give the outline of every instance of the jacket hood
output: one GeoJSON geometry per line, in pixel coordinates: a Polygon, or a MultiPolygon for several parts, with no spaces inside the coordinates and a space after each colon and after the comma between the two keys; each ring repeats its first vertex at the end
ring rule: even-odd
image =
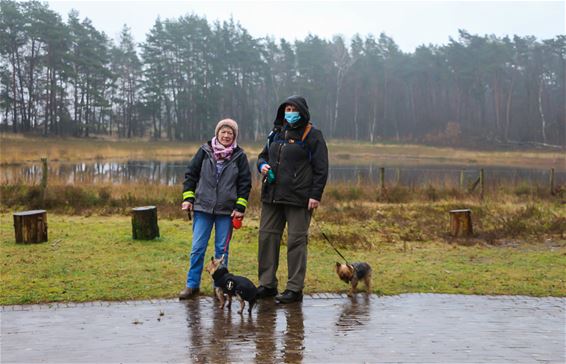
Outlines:
{"type": "Polygon", "coordinates": [[[307,103],[304,97],[295,95],[289,97],[279,106],[274,124],[275,127],[280,127],[285,124],[284,113],[285,105],[290,104],[294,106],[298,109],[301,118],[292,128],[296,128],[304,125],[310,121],[310,115],[307,103]]]}

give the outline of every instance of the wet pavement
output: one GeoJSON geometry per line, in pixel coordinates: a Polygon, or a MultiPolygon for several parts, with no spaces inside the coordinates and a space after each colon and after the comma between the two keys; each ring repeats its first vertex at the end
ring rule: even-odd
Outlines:
{"type": "Polygon", "coordinates": [[[331,294],[317,294],[305,297],[303,304],[277,305],[271,301],[258,303],[251,315],[236,313],[240,302],[234,301],[232,311],[218,309],[212,297],[203,297],[189,301],[168,300],[15,306],[2,306],[1,311],[1,362],[33,363],[38,362],[108,363],[115,362],[235,362],[278,363],[282,362],[331,363],[373,362],[386,363],[565,363],[566,298],[540,298],[509,296],[481,296],[414,294],[394,296],[367,296],[359,293],[355,298],[331,294]]]}

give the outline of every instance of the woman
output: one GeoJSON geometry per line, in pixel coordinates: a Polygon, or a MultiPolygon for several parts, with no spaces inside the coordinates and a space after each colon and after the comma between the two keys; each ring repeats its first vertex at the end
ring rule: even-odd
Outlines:
{"type": "Polygon", "coordinates": [[[188,166],[184,181],[182,209],[194,212],[192,250],[190,256],[190,266],[187,276],[186,286],[179,294],[179,299],[186,299],[198,295],[201,279],[205,254],[213,225],[215,226],[215,257],[220,258],[222,253],[227,266],[228,252],[227,241],[232,230],[232,218],[243,219],[251,187],[251,175],[247,158],[242,148],[237,145],[238,127],[237,123],[231,119],[223,119],[216,125],[214,138],[201,146],[188,166]]]}
{"type": "Polygon", "coordinates": [[[328,153],[326,144],[321,132],[310,124],[310,115],[305,98],[298,96],[291,96],[279,106],[274,124],[274,128],[268,138],[268,142],[258,157],[258,170],[265,176],[262,191],[262,206],[260,222],[258,256],[258,270],[260,286],[258,290],[258,298],[275,296],[277,303],[288,303],[302,300],[302,293],[306,271],[308,231],[312,210],[318,207],[326,184],[328,173],[328,153]],[[285,223],[288,227],[287,259],[288,265],[288,278],[285,291],[278,296],[276,274],[279,262],[280,243],[285,223]]]}

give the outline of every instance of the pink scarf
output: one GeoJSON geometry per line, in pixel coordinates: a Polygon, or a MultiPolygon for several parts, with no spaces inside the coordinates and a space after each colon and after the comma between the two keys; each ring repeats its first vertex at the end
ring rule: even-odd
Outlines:
{"type": "Polygon", "coordinates": [[[233,152],[237,146],[237,143],[234,141],[231,146],[226,147],[221,144],[217,139],[216,137],[213,137],[211,143],[214,155],[215,160],[220,162],[221,161],[228,160],[230,159],[233,152]]]}

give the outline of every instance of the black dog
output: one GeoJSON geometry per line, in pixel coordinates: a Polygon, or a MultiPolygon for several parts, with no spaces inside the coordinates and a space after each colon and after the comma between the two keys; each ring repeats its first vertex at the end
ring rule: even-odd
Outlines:
{"type": "Polygon", "coordinates": [[[211,256],[211,260],[207,265],[205,269],[210,273],[214,281],[215,288],[215,292],[220,302],[220,308],[223,308],[225,304],[225,293],[228,297],[228,308],[231,309],[232,296],[236,296],[240,300],[241,308],[237,313],[241,314],[245,306],[245,301],[249,302],[248,314],[251,313],[253,307],[256,301],[257,289],[253,283],[248,278],[241,276],[236,276],[228,272],[227,268],[222,266],[224,259],[224,255],[219,259],[215,259],[211,256]]]}

